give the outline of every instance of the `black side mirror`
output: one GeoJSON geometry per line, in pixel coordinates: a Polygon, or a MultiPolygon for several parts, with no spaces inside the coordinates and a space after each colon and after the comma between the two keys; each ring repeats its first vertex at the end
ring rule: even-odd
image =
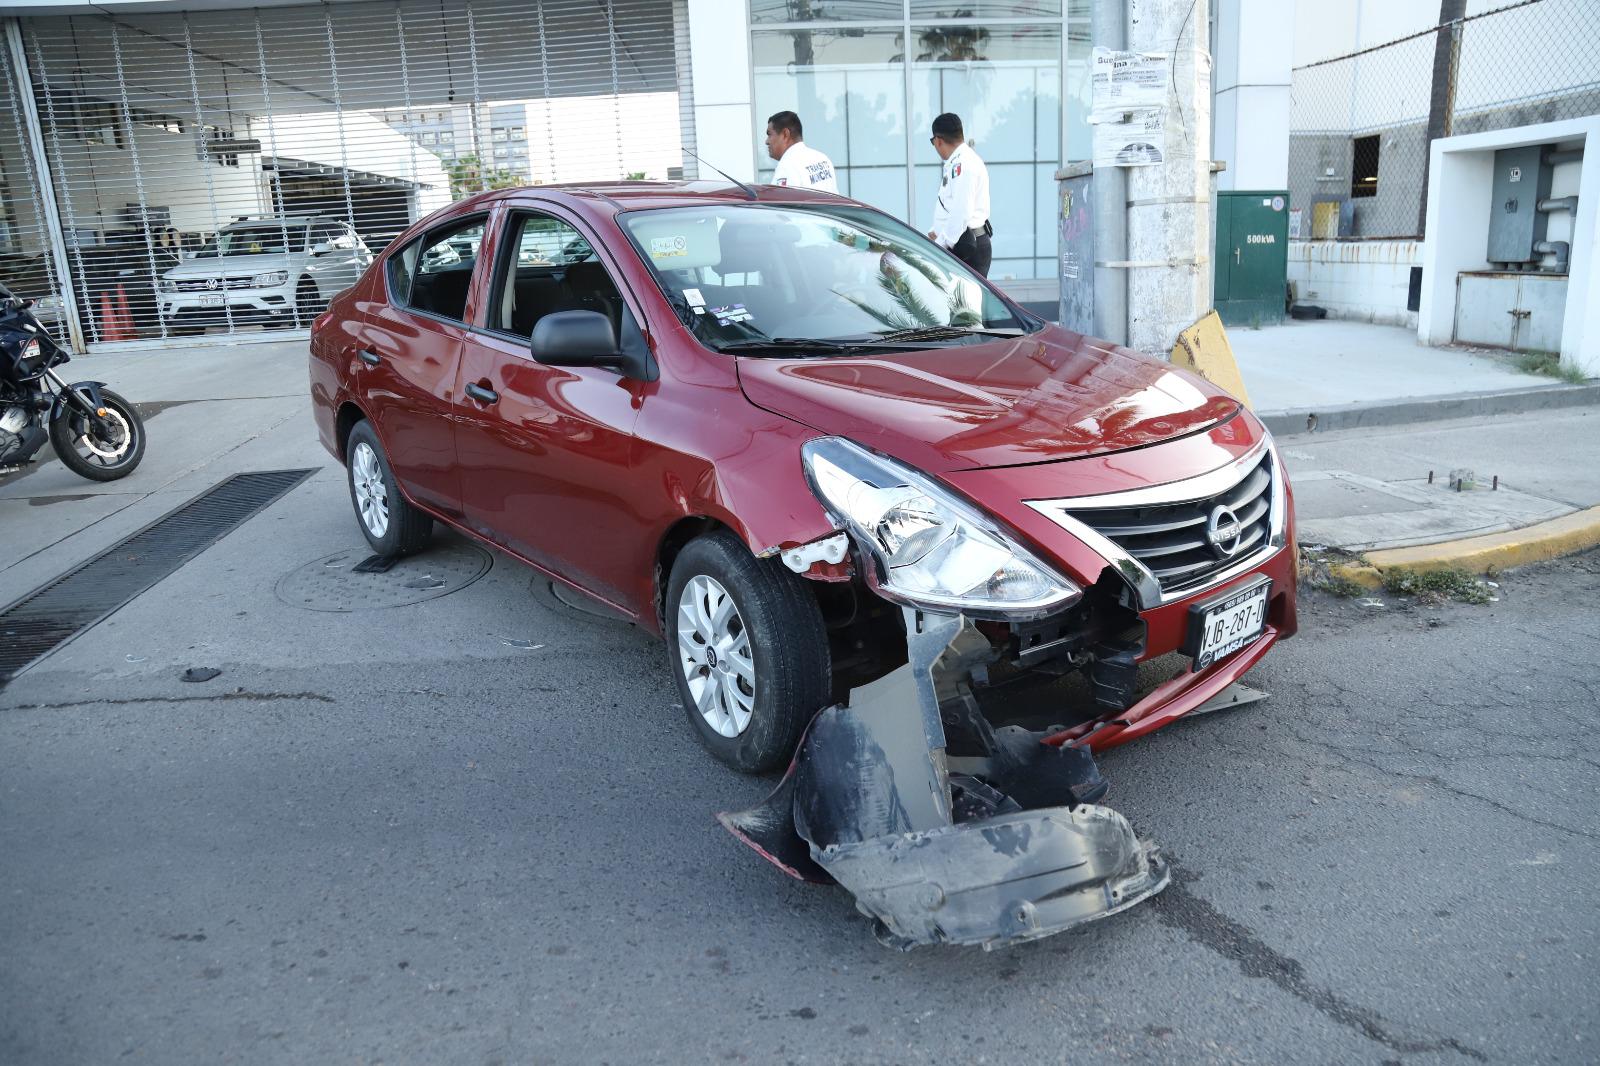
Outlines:
{"type": "Polygon", "coordinates": [[[537,321],[530,340],[530,352],[535,360],[549,366],[576,367],[592,366],[617,370],[626,377],[642,380],[653,380],[647,352],[623,351],[610,319],[600,312],[585,310],[570,310],[547,314],[537,321]]]}

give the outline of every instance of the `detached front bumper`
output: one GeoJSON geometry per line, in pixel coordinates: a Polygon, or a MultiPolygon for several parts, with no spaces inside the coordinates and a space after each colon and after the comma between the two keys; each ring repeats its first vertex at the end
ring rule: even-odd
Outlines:
{"type": "Polygon", "coordinates": [[[781,785],[754,809],[718,816],[729,831],[793,877],[841,884],[855,895],[858,909],[873,919],[880,941],[903,949],[934,943],[992,946],[1042,937],[1124,910],[1164,889],[1170,874],[1153,846],[1139,839],[1123,815],[1095,803],[1106,789],[1086,747],[1045,745],[1042,736],[1013,727],[988,730],[966,686],[963,656],[983,640],[964,618],[906,610],[909,663],[851,693],[848,703],[825,710],[812,722],[781,785]],[[965,739],[961,753],[947,751],[946,721],[965,739]]]}

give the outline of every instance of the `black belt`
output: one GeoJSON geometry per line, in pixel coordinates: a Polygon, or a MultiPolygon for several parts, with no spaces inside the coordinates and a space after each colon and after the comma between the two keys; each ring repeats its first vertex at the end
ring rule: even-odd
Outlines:
{"type": "Polygon", "coordinates": [[[981,227],[975,227],[971,228],[967,231],[975,240],[979,237],[988,236],[992,236],[993,232],[991,222],[987,220],[981,227]]]}

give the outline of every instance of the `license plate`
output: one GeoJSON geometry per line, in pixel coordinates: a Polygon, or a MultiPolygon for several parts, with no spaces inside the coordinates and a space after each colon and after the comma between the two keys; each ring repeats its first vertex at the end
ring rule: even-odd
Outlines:
{"type": "Polygon", "coordinates": [[[213,307],[223,306],[226,298],[223,294],[218,293],[214,294],[202,294],[198,297],[200,306],[213,307]]]}
{"type": "Polygon", "coordinates": [[[1271,584],[1270,580],[1263,580],[1247,588],[1231,591],[1216,599],[1190,608],[1189,634],[1182,651],[1194,657],[1192,670],[1199,671],[1254,642],[1264,633],[1265,619],[1271,584]]]}

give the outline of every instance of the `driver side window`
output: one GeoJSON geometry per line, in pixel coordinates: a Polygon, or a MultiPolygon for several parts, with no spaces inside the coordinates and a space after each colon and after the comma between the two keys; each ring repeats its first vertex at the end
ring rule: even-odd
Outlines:
{"type": "Polygon", "coordinates": [[[558,311],[589,310],[607,315],[615,332],[621,332],[624,307],[619,291],[587,240],[573,225],[550,215],[527,212],[514,215],[507,226],[514,237],[505,244],[510,251],[502,260],[497,288],[491,297],[491,328],[529,338],[539,318],[558,311]]]}

